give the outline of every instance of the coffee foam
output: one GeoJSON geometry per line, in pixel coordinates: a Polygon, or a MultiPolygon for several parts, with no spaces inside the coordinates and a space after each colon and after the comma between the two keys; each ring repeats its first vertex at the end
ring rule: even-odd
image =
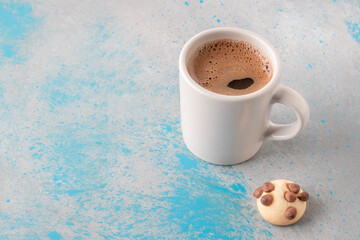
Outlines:
{"type": "Polygon", "coordinates": [[[224,39],[206,43],[198,48],[189,59],[187,63],[187,67],[190,75],[199,85],[213,92],[226,95],[245,95],[257,91],[266,85],[271,79],[273,72],[270,60],[260,52],[261,51],[249,43],[244,41],[237,41],[228,39],[224,39]],[[252,85],[245,89],[234,89],[227,86],[232,80],[251,78],[254,82],[252,85]]]}

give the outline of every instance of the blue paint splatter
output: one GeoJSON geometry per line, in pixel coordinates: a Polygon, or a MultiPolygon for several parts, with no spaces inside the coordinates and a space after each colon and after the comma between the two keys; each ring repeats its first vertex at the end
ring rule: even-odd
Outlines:
{"type": "MultiPolygon", "coordinates": [[[[36,19],[32,17],[32,8],[29,3],[15,2],[17,3],[0,3],[0,34],[2,38],[2,41],[0,41],[0,56],[7,58],[11,58],[15,56],[19,50],[19,46],[18,45],[20,41],[25,39],[27,33],[35,28],[37,23],[36,19]]],[[[18,61],[22,60],[19,56],[17,59],[13,59],[18,61]]]]}
{"type": "Polygon", "coordinates": [[[10,45],[4,44],[3,46],[2,44],[3,56],[8,58],[12,57],[16,53],[18,49],[16,49],[15,50],[14,45],[10,45]]]}
{"type": "MultiPolygon", "coordinates": [[[[247,220],[248,216],[241,213],[238,209],[246,207],[238,203],[238,195],[221,186],[209,178],[200,175],[190,179],[190,182],[183,179],[177,182],[185,187],[178,186],[174,191],[173,196],[166,196],[166,200],[170,205],[168,221],[174,223],[180,228],[181,232],[186,232],[191,234],[190,239],[209,238],[209,236],[215,236],[220,239],[227,239],[241,236],[241,239],[253,239],[254,230],[247,220]],[[231,217],[227,218],[226,215],[235,211],[238,212],[235,225],[234,221],[231,217]]],[[[266,235],[272,235],[270,233],[266,235]]]]}
{"type": "Polygon", "coordinates": [[[200,3],[203,3],[203,0],[200,0],[200,3]]]}
{"type": "Polygon", "coordinates": [[[319,43],[323,43],[323,41],[321,40],[319,40],[319,43]]]}
{"type": "Polygon", "coordinates": [[[220,23],[220,19],[217,19],[217,22],[220,23]]]}
{"type": "Polygon", "coordinates": [[[312,67],[308,62],[307,66],[312,69],[312,67]]]}
{"type": "Polygon", "coordinates": [[[322,120],[319,122],[324,123],[325,123],[325,120],[322,120]]]}
{"type": "Polygon", "coordinates": [[[49,233],[48,236],[51,240],[60,240],[64,238],[58,233],[59,232],[54,231],[53,231],[49,233]]]}
{"type": "Polygon", "coordinates": [[[66,192],[69,196],[73,196],[84,192],[84,190],[68,190],[70,191],[66,191],[66,192]]]}
{"type": "Polygon", "coordinates": [[[348,28],[349,33],[351,34],[353,38],[356,42],[360,43],[360,27],[358,23],[346,22],[345,22],[348,28]]]}
{"type": "Polygon", "coordinates": [[[240,183],[237,183],[230,186],[230,189],[231,187],[234,191],[239,192],[239,191],[244,194],[248,193],[247,192],[244,186],[240,183]]]}
{"type": "Polygon", "coordinates": [[[123,152],[124,156],[126,156],[130,155],[132,151],[130,149],[123,147],[121,147],[121,151],[123,152]]]}
{"type": "Polygon", "coordinates": [[[159,125],[163,128],[162,129],[169,133],[173,132],[172,131],[172,130],[171,126],[170,126],[166,124],[161,124],[159,125]]]}
{"type": "Polygon", "coordinates": [[[175,155],[179,160],[183,167],[188,170],[195,169],[197,169],[197,162],[198,160],[185,154],[179,153],[175,154],[175,155]]]}
{"type": "Polygon", "coordinates": [[[189,6],[189,4],[186,0],[185,5],[189,6]]]}

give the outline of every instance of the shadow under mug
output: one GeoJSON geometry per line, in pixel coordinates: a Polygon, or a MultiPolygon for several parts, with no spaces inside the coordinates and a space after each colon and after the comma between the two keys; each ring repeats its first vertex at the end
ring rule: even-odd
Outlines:
{"type": "Polygon", "coordinates": [[[264,140],[285,140],[295,137],[305,126],[309,119],[309,106],[302,96],[292,89],[280,84],[281,64],[279,55],[272,45],[260,36],[247,30],[236,28],[223,27],[206,30],[192,37],[184,46],[181,52],[179,60],[180,100],[181,114],[181,125],[184,142],[191,152],[201,159],[214,164],[223,165],[231,165],[243,162],[255,155],[261,146],[264,140]],[[229,39],[249,42],[257,48],[270,59],[273,69],[273,74],[269,83],[258,91],[245,95],[230,96],[214,93],[198,85],[191,77],[187,69],[187,63],[193,52],[200,46],[207,42],[223,39],[229,39]],[[297,118],[294,122],[287,124],[275,124],[269,119],[271,107],[274,103],[280,103],[289,106],[295,113],[297,118]]]}

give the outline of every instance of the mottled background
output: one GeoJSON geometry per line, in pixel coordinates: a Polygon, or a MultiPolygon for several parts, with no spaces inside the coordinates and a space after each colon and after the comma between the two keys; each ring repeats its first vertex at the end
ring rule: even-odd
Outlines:
{"type": "MultiPolygon", "coordinates": [[[[224,239],[355,239],[360,237],[360,36],[360,1],[183,1],[75,1],[71,0],[43,1],[5,1],[0,3],[0,239],[117,239],[121,238],[224,239]],[[228,167],[210,165],[194,157],[183,144],[180,126],[178,75],[178,56],[183,45],[192,36],[207,28],[229,26],[245,28],[263,35],[277,48],[283,59],[282,83],[295,89],[307,99],[311,110],[311,118],[306,130],[292,140],[277,142],[265,142],[258,154],[244,164],[228,167]],[[272,226],[263,220],[257,212],[252,191],[264,182],[276,178],[287,178],[299,183],[311,196],[306,213],[297,224],[287,227],[272,226]]],[[[274,105],[272,119],[278,122],[289,122],[295,117],[285,106],[274,105]]]]}

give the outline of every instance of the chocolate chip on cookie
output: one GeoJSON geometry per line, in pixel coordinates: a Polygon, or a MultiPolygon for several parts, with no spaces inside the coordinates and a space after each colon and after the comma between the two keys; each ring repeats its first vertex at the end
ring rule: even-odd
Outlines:
{"type": "Polygon", "coordinates": [[[293,193],[297,194],[300,190],[300,186],[298,184],[292,183],[288,183],[287,186],[288,189],[293,193]]]}
{"type": "Polygon", "coordinates": [[[263,184],[262,188],[264,191],[264,192],[268,193],[274,190],[275,188],[274,184],[271,183],[271,182],[267,182],[263,184]]]}
{"type": "Polygon", "coordinates": [[[296,199],[296,194],[287,191],[286,193],[285,191],[284,198],[285,198],[287,202],[294,202],[296,199]]]}
{"type": "Polygon", "coordinates": [[[285,212],[285,217],[289,220],[291,220],[295,218],[297,214],[297,211],[295,207],[290,207],[292,206],[288,207],[286,211],[285,212]]]}
{"type": "Polygon", "coordinates": [[[307,201],[309,198],[309,194],[307,192],[304,192],[300,193],[297,197],[302,201],[307,201]]]}
{"type": "Polygon", "coordinates": [[[263,191],[262,187],[259,187],[254,191],[253,196],[256,198],[260,198],[263,192],[263,191]]]}
{"type": "Polygon", "coordinates": [[[260,200],[263,205],[266,206],[270,206],[272,204],[273,200],[273,198],[271,194],[267,194],[263,196],[263,198],[262,196],[260,200]]]}

